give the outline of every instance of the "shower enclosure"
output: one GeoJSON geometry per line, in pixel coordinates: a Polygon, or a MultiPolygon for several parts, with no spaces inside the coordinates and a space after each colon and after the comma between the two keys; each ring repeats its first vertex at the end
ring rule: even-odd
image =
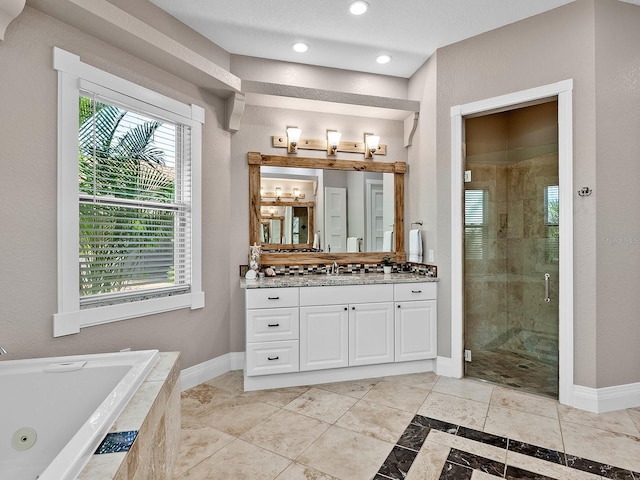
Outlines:
{"type": "Polygon", "coordinates": [[[559,256],[557,102],[553,101],[504,112],[465,119],[465,143],[466,149],[464,207],[464,293],[465,375],[558,398],[558,272],[559,256]]]}

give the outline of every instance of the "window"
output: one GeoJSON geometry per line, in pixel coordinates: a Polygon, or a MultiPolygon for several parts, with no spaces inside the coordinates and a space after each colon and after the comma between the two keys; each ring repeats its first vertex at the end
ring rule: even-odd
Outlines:
{"type": "Polygon", "coordinates": [[[59,306],[54,318],[54,336],[76,333],[83,327],[182,308],[201,308],[204,304],[204,296],[201,290],[200,253],[200,199],[201,129],[204,111],[199,107],[180,103],[80,62],[78,57],[56,48],[54,52],[54,66],[59,72],[59,121],[58,290],[59,306]]]}
{"type": "Polygon", "coordinates": [[[558,185],[550,185],[545,188],[545,212],[546,240],[545,252],[546,258],[546,263],[555,264],[559,263],[559,189],[558,185]]]}
{"type": "Polygon", "coordinates": [[[486,257],[488,242],[488,190],[474,190],[470,189],[465,191],[465,258],[469,260],[480,260],[486,257]]]}

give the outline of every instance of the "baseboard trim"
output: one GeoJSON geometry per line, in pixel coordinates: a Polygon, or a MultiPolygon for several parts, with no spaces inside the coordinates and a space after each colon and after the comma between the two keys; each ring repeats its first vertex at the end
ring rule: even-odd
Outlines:
{"type": "Polygon", "coordinates": [[[209,360],[204,362],[182,370],[180,375],[181,389],[183,391],[210,380],[233,370],[242,370],[244,367],[244,352],[232,352],[209,360]]]}
{"type": "Polygon", "coordinates": [[[455,368],[454,369],[453,359],[449,357],[444,357],[438,356],[436,360],[436,370],[437,375],[447,377],[460,378],[460,375],[458,375],[455,368]]]}
{"type": "Polygon", "coordinates": [[[602,413],[629,408],[640,407],[640,383],[635,383],[631,384],[621,385],[616,386],[599,388],[593,388],[576,385],[573,386],[573,401],[571,406],[595,413],[602,413]]]}

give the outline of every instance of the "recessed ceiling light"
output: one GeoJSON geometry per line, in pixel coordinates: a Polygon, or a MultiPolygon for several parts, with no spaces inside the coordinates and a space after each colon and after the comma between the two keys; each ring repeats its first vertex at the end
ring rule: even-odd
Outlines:
{"type": "Polygon", "coordinates": [[[368,3],[364,1],[359,0],[350,4],[349,9],[350,13],[354,15],[361,15],[365,13],[368,9],[369,8],[369,4],[368,3]]]}
{"type": "Polygon", "coordinates": [[[309,47],[308,46],[307,44],[302,42],[298,42],[293,45],[293,50],[299,53],[303,53],[307,51],[309,47]]]}
{"type": "Polygon", "coordinates": [[[376,61],[380,64],[386,64],[390,62],[391,60],[391,56],[387,55],[381,55],[377,57],[376,61]]]}

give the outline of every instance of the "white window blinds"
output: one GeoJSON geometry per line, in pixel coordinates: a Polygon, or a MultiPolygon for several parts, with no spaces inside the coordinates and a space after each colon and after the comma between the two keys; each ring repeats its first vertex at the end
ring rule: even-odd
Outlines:
{"type": "Polygon", "coordinates": [[[465,190],[465,258],[471,260],[477,260],[485,258],[488,246],[488,209],[488,190],[465,190]]]}
{"type": "Polygon", "coordinates": [[[81,307],[111,304],[188,292],[190,288],[191,201],[190,127],[137,111],[88,91],[80,91],[78,176],[79,196],[79,283],[81,307]]]}

